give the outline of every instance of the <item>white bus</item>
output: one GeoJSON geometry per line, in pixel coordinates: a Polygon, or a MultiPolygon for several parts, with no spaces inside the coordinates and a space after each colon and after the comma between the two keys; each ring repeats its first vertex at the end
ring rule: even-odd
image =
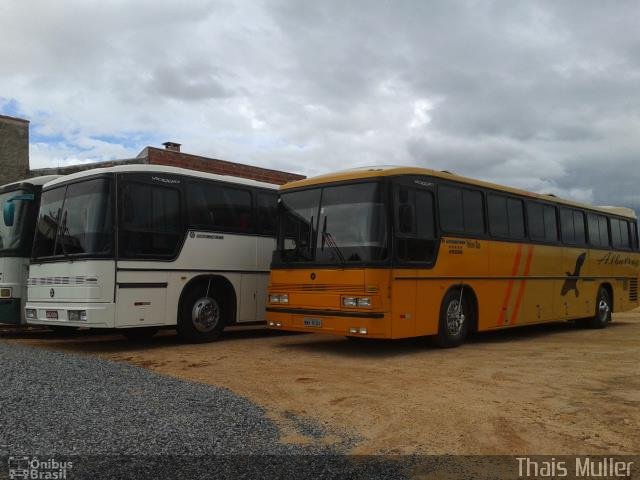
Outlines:
{"type": "Polygon", "coordinates": [[[264,321],[269,266],[275,243],[276,185],[235,177],[210,174],[178,168],[147,165],[130,165],[96,169],[66,176],[44,185],[29,274],[26,316],[28,324],[117,329],[130,338],[152,336],[160,327],[175,326],[183,339],[192,342],[211,341],[218,337],[226,325],[264,321]]]}
{"type": "Polygon", "coordinates": [[[3,212],[3,218],[0,222],[0,323],[18,325],[24,323],[24,303],[26,299],[26,287],[29,259],[31,251],[42,186],[49,181],[59,177],[55,174],[27,179],[0,186],[0,206],[3,212]]]}

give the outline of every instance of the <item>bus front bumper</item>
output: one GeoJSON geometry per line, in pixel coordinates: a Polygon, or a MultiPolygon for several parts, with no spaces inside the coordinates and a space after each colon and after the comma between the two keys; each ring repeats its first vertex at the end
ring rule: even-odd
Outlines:
{"type": "Polygon", "coordinates": [[[267,328],[271,329],[311,333],[321,333],[345,336],[352,336],[376,338],[391,338],[387,313],[360,311],[356,312],[304,310],[275,308],[268,307],[266,313],[267,328]]]}
{"type": "Polygon", "coordinates": [[[8,324],[17,325],[21,324],[21,298],[8,298],[6,299],[0,299],[0,324],[8,324]]]}
{"type": "Polygon", "coordinates": [[[34,302],[27,302],[25,309],[25,316],[27,324],[36,325],[64,326],[98,328],[114,328],[115,324],[115,304],[111,303],[74,303],[34,302]]]}

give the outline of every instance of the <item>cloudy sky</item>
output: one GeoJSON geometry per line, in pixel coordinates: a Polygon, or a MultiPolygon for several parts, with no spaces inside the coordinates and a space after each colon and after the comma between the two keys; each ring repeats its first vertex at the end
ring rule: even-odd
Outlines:
{"type": "Polygon", "coordinates": [[[380,164],[407,164],[439,169],[593,203],[640,206],[640,1],[413,1],[191,0],[187,2],[103,0],[2,0],[0,10],[0,113],[31,119],[31,164],[33,168],[135,156],[143,147],[169,140],[180,142],[186,152],[313,175],[347,167],[380,164]]]}

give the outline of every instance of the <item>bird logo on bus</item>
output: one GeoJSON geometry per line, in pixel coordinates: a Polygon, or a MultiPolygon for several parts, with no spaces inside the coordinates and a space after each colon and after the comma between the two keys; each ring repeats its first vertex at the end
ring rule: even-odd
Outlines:
{"type": "Polygon", "coordinates": [[[579,295],[579,292],[577,284],[580,274],[581,270],[586,258],[586,251],[577,257],[576,262],[573,273],[571,272],[566,272],[566,278],[561,291],[561,296],[566,296],[572,289],[575,293],[576,299],[579,295]]]}

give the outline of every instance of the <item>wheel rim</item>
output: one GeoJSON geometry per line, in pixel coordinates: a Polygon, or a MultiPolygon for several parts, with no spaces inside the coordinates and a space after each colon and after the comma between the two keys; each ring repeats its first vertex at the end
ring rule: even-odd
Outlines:
{"type": "Polygon", "coordinates": [[[220,308],[217,302],[213,298],[207,297],[202,297],[195,302],[192,311],[192,322],[197,331],[204,333],[210,332],[214,330],[220,320],[220,308]]]}
{"type": "Polygon", "coordinates": [[[461,332],[464,325],[465,320],[465,316],[462,307],[462,305],[459,300],[453,300],[449,302],[446,313],[447,330],[450,335],[454,336],[458,336],[461,332]]]}
{"type": "Polygon", "coordinates": [[[602,295],[599,300],[598,305],[598,309],[599,317],[602,323],[603,322],[608,321],[609,314],[610,310],[606,296],[602,295]]]}

